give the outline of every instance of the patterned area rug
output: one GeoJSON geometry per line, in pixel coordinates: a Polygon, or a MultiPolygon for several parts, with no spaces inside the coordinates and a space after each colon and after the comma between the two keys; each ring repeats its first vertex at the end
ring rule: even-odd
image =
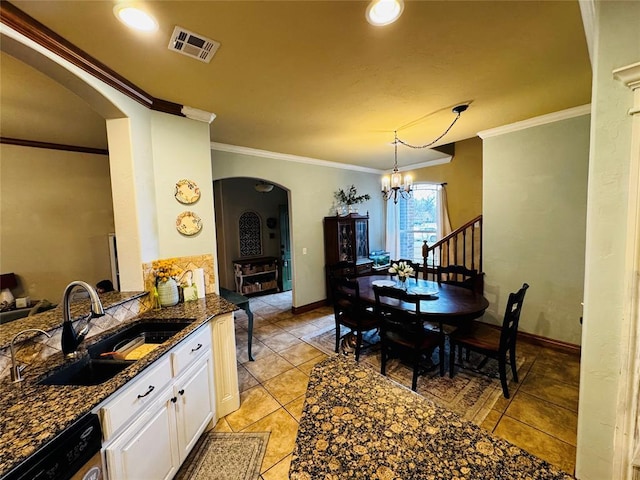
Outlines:
{"type": "Polygon", "coordinates": [[[260,469],[269,437],[269,433],[229,433],[205,432],[193,449],[176,475],[175,480],[257,480],[260,476],[260,469]]]}
{"type": "MultiPolygon", "coordinates": [[[[448,368],[449,357],[447,348],[445,362],[447,366],[445,376],[439,376],[439,366],[418,378],[417,393],[456,413],[465,419],[480,425],[486,417],[497,400],[503,394],[499,378],[497,361],[490,359],[478,374],[467,369],[457,368],[453,379],[449,377],[448,368]]],[[[369,332],[364,335],[365,345],[360,355],[360,364],[380,373],[380,357],[379,336],[374,332],[369,332]]],[[[410,389],[413,370],[412,366],[397,359],[390,359],[387,364],[387,377],[410,389]]],[[[303,339],[308,343],[330,355],[335,355],[335,328],[303,339]]],[[[466,367],[474,367],[480,364],[484,357],[472,352],[468,362],[462,362],[466,367]]],[[[353,358],[353,352],[341,342],[340,353],[353,358]]],[[[516,364],[519,371],[524,363],[524,357],[518,356],[516,364]]],[[[438,351],[437,348],[431,360],[434,365],[438,363],[438,351]]],[[[346,334],[350,331],[343,327],[341,334],[346,334]]],[[[508,377],[510,380],[510,372],[508,366],[508,377]]]]}

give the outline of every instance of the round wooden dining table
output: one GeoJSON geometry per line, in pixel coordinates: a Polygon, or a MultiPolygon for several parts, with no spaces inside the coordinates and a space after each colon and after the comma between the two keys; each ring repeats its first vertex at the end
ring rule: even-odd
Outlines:
{"type": "MultiPolygon", "coordinates": [[[[481,295],[471,290],[458,286],[411,278],[406,281],[408,293],[425,294],[434,293],[420,303],[421,314],[429,321],[432,316],[434,321],[441,321],[446,324],[457,325],[481,316],[489,305],[488,301],[481,295]]],[[[373,289],[374,283],[382,284],[386,282],[396,284],[397,279],[388,275],[370,275],[355,278],[359,284],[361,299],[368,303],[375,304],[375,297],[373,289]]]]}
{"type": "MultiPolygon", "coordinates": [[[[440,375],[445,376],[445,331],[443,324],[459,327],[472,320],[481,316],[490,304],[482,295],[464,287],[411,278],[406,281],[408,294],[413,293],[425,295],[425,299],[420,301],[420,315],[428,322],[437,323],[440,336],[439,363],[440,375]]],[[[375,306],[375,295],[373,289],[374,284],[391,286],[397,284],[397,277],[392,277],[388,275],[370,275],[355,278],[359,283],[360,299],[375,306]]],[[[398,308],[406,309],[411,305],[398,302],[398,308]]]]}

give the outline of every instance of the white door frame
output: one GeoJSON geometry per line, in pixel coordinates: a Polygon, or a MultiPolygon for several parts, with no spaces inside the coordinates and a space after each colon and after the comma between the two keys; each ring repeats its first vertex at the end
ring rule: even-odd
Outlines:
{"type": "Polygon", "coordinates": [[[640,265],[640,62],[613,70],[613,77],[620,81],[633,91],[633,104],[628,113],[633,117],[632,121],[631,150],[629,162],[629,186],[625,266],[624,293],[621,355],[622,361],[616,413],[616,424],[613,465],[614,478],[625,479],[640,479],[640,424],[639,407],[640,383],[640,265]]]}

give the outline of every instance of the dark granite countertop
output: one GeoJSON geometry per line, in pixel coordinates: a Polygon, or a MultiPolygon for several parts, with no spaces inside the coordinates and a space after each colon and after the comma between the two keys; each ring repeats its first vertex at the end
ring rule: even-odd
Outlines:
{"type": "MultiPolygon", "coordinates": [[[[50,332],[60,327],[62,322],[63,317],[62,306],[58,305],[57,307],[37,314],[33,316],[26,317],[3,324],[0,330],[0,349],[9,347],[12,338],[19,332],[26,329],[37,328],[45,331],[50,332]]],[[[149,293],[145,291],[140,291],[136,292],[111,292],[99,294],[102,305],[105,310],[125,303],[131,300],[142,297],[149,293]]],[[[71,317],[74,321],[86,315],[90,312],[90,301],[88,298],[72,302],[70,306],[71,317]]],[[[41,334],[35,332],[26,332],[20,336],[20,341],[25,341],[41,334]]]]}
{"type": "Polygon", "coordinates": [[[331,479],[405,479],[496,480],[541,479],[568,480],[573,477],[502,439],[497,437],[423,397],[350,359],[336,355],[318,364],[312,371],[289,474],[292,480],[331,479]]]}
{"type": "MultiPolygon", "coordinates": [[[[157,319],[169,322],[173,320],[190,320],[194,322],[157,348],[106,382],[95,386],[56,386],[40,385],[36,383],[48,372],[63,365],[65,361],[62,353],[54,354],[38,364],[33,364],[25,374],[25,381],[14,385],[8,377],[0,382],[0,414],[2,418],[0,425],[0,477],[6,474],[84,415],[90,411],[145,369],[175,345],[196,330],[212,317],[233,311],[238,308],[215,294],[209,294],[203,299],[147,312],[117,327],[89,339],[84,347],[94,343],[111,334],[140,321],[151,319],[157,319]]],[[[107,300],[105,307],[114,305],[107,300]]]]}

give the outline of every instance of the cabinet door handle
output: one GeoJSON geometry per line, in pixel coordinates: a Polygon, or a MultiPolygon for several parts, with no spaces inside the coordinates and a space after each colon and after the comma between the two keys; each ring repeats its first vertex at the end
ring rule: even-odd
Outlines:
{"type": "Polygon", "coordinates": [[[172,403],[176,403],[177,401],[177,397],[172,397],[171,400],[172,403]]]}
{"type": "Polygon", "coordinates": [[[177,392],[181,395],[184,395],[184,391],[185,393],[184,389],[182,389],[177,392]]]}
{"type": "Polygon", "coordinates": [[[196,348],[192,348],[191,351],[192,352],[198,351],[203,345],[200,343],[198,343],[196,348]]]}
{"type": "Polygon", "coordinates": [[[150,385],[146,393],[142,394],[143,395],[138,394],[137,397],[138,399],[143,398],[149,395],[155,388],[153,385],[150,385]]]}

